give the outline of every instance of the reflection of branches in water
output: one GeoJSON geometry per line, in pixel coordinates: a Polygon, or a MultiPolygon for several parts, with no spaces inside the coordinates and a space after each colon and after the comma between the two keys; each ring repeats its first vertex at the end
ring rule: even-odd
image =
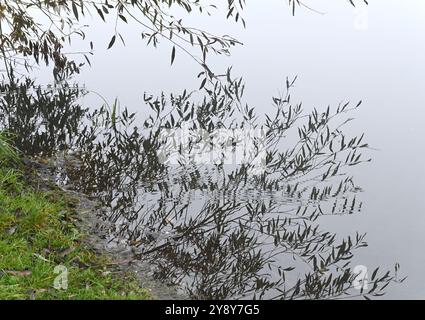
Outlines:
{"type": "Polygon", "coordinates": [[[35,86],[33,81],[27,79],[21,83],[0,83],[0,128],[6,129],[11,133],[16,133],[13,137],[14,143],[16,147],[27,155],[35,155],[41,153],[49,155],[54,151],[67,149],[74,144],[80,124],[87,111],[74,102],[85,92],[77,87],[71,87],[65,84],[63,87],[57,88],[53,87],[47,88],[43,88],[39,86],[35,86]]]}
{"type": "MultiPolygon", "coordinates": [[[[364,235],[357,234],[353,237],[337,238],[337,234],[319,229],[319,218],[324,215],[351,214],[362,208],[355,196],[359,189],[344,170],[365,161],[360,152],[369,146],[362,142],[363,136],[348,138],[341,130],[349,120],[337,121],[346,113],[357,108],[342,103],[333,113],[330,108],[321,113],[314,109],[309,115],[304,113],[300,104],[293,104],[289,93],[294,82],[286,81],[286,95],[274,99],[275,114],[265,114],[265,121],[260,122],[253,109],[242,103],[243,86],[241,80],[231,80],[229,73],[227,84],[218,83],[207,90],[207,97],[197,105],[186,92],[167,101],[164,95],[157,99],[145,95],[145,103],[153,110],[141,128],[132,125],[136,116],[125,110],[118,115],[116,105],[110,110],[106,106],[85,116],[89,124],[78,129],[78,138],[71,141],[81,154],[82,165],[77,169],[70,167],[68,173],[77,188],[97,196],[107,209],[106,217],[112,224],[111,241],[124,241],[135,248],[138,258],[150,261],[156,266],[155,275],[162,280],[183,284],[188,294],[194,298],[216,298],[245,297],[268,298],[336,298],[359,293],[352,290],[356,276],[350,265],[354,250],[366,246],[364,235]],[[174,166],[160,161],[159,151],[171,141],[163,133],[165,129],[173,131],[184,127],[210,135],[216,133],[218,129],[233,130],[247,128],[263,130],[265,139],[252,139],[255,155],[265,152],[262,171],[255,171],[255,160],[226,166],[224,160],[208,164],[196,163],[183,156],[174,166]]],[[[369,289],[360,295],[379,295],[396,276],[389,273],[382,275],[375,272],[369,280],[369,289]]],[[[174,151],[181,155],[192,153],[200,139],[196,134],[183,143],[173,145],[174,151]]],[[[236,142],[218,141],[220,150],[236,142]]],[[[72,115],[65,113],[63,119],[50,118],[46,121],[57,123],[72,115]]],[[[13,127],[14,133],[24,141],[26,136],[19,133],[19,128],[13,127]]]]}

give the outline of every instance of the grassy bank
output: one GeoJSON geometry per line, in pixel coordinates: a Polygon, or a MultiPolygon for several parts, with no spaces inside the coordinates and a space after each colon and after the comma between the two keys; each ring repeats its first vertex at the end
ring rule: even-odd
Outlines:
{"type": "MultiPolygon", "coordinates": [[[[107,267],[113,264],[109,257],[96,254],[84,241],[84,235],[77,228],[75,224],[78,214],[73,207],[72,201],[63,194],[57,191],[41,191],[30,185],[16,165],[10,166],[10,150],[0,148],[0,299],[151,299],[148,291],[139,287],[137,279],[131,274],[125,274],[121,271],[107,267]]],[[[6,145],[0,139],[0,144],[6,145]]]]}

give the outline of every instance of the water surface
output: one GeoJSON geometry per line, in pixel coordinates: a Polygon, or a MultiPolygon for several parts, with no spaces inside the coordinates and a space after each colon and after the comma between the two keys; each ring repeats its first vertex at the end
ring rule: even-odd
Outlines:
{"type": "MultiPolygon", "coordinates": [[[[425,293],[423,266],[425,262],[423,251],[425,221],[423,200],[425,171],[422,161],[424,146],[423,106],[425,101],[423,76],[425,69],[425,46],[422,40],[425,29],[424,8],[422,1],[382,1],[371,2],[366,11],[355,11],[344,3],[337,4],[333,1],[323,1],[316,6],[328,14],[322,15],[301,9],[293,18],[282,1],[270,1],[267,6],[259,3],[249,3],[245,13],[248,25],[246,30],[232,24],[217,23],[221,18],[213,18],[207,22],[196,17],[191,18],[193,22],[203,24],[219,33],[230,33],[244,42],[244,46],[234,49],[230,58],[212,58],[212,62],[219,71],[232,64],[234,74],[243,76],[247,85],[245,97],[249,104],[266,113],[272,112],[271,97],[283,89],[285,76],[299,76],[294,92],[295,99],[302,101],[307,111],[315,107],[324,111],[328,105],[336,106],[342,101],[365,101],[354,115],[357,119],[347,130],[356,135],[366,132],[367,141],[377,150],[369,150],[372,162],[352,169],[351,173],[364,191],[360,194],[363,202],[362,211],[352,215],[324,217],[320,220],[322,228],[344,235],[367,231],[368,247],[357,251],[353,258],[353,264],[363,265],[373,270],[376,265],[391,268],[396,261],[401,264],[403,273],[409,277],[403,284],[388,287],[386,298],[423,298],[425,293]]],[[[107,52],[98,47],[92,68],[83,73],[78,80],[92,90],[99,92],[111,102],[116,97],[141,119],[147,114],[147,108],[142,102],[143,93],[180,92],[186,88],[196,88],[200,85],[194,76],[199,69],[187,56],[179,55],[172,69],[162,62],[170,59],[166,44],[157,50],[147,47],[137,39],[138,31],[129,29],[122,33],[128,34],[127,46],[107,52]]],[[[195,194],[192,202],[193,208],[202,208],[202,194],[195,194]]],[[[100,100],[89,94],[84,100],[84,105],[98,105],[100,100]]],[[[169,257],[168,263],[176,267],[177,252],[164,252],[169,257]]],[[[102,36],[95,32],[97,43],[108,43],[109,35],[105,32],[102,36]]],[[[246,191],[232,196],[239,200],[248,199],[246,191]]],[[[165,263],[159,274],[173,271],[165,263]]],[[[212,279],[201,278],[199,283],[213,283],[212,279]]],[[[122,190],[134,198],[134,190],[122,190]]],[[[47,79],[47,75],[41,75],[40,80],[47,79]]],[[[105,24],[95,26],[104,29],[105,24]]]]}

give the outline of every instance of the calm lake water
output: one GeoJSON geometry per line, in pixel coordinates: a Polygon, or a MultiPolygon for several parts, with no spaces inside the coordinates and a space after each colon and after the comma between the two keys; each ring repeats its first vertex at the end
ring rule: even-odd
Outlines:
{"type": "MultiPolygon", "coordinates": [[[[240,25],[222,22],[222,16],[209,18],[191,17],[187,20],[220,34],[230,34],[242,41],[244,45],[233,49],[231,57],[211,57],[210,63],[219,71],[233,65],[233,74],[244,78],[246,84],[245,101],[265,113],[273,112],[271,97],[283,90],[285,77],[299,76],[293,91],[293,100],[302,102],[307,111],[315,108],[325,110],[328,105],[336,106],[343,101],[363,101],[363,105],[352,114],[356,119],[347,129],[350,134],[359,135],[365,131],[365,139],[375,149],[366,151],[373,161],[350,169],[357,183],[363,190],[360,196],[363,203],[361,212],[351,215],[322,217],[320,221],[321,228],[342,235],[352,234],[358,231],[367,234],[368,247],[357,250],[352,259],[353,265],[363,265],[371,272],[377,266],[390,269],[397,261],[401,266],[401,274],[408,277],[404,283],[388,286],[386,298],[425,298],[425,254],[423,248],[425,241],[425,169],[424,162],[425,139],[424,112],[425,100],[424,80],[425,68],[425,5],[423,1],[373,0],[368,7],[353,9],[343,1],[317,1],[314,8],[327,13],[323,15],[301,8],[293,18],[284,1],[272,0],[265,5],[259,2],[248,3],[245,15],[248,24],[245,31],[240,25]]],[[[148,48],[138,39],[139,29],[122,26],[122,33],[127,35],[127,45],[108,51],[104,50],[113,32],[113,25],[95,23],[93,30],[87,33],[99,44],[92,62],[93,66],[85,70],[76,80],[88,88],[99,93],[112,103],[116,96],[122,105],[137,113],[137,119],[146,116],[148,108],[143,104],[143,93],[179,93],[185,88],[199,88],[198,66],[188,57],[178,52],[174,67],[168,67],[170,48],[165,42],[159,49],[148,48]]],[[[160,273],[166,278],[172,278],[174,270],[166,264],[178,264],[176,252],[163,252],[164,263],[160,265],[160,273]]],[[[202,195],[194,195],[188,203],[195,212],[202,207],[202,195]]],[[[84,105],[98,105],[103,102],[91,93],[82,100],[84,105]]],[[[138,203],[159,205],[154,192],[146,199],[141,198],[138,203]]],[[[250,193],[246,190],[235,198],[237,201],[249,197],[250,193]]],[[[49,75],[41,70],[39,80],[47,83],[49,75]]],[[[198,283],[204,284],[215,279],[197,278],[198,283]]],[[[187,274],[181,278],[189,284],[191,275],[187,274]]],[[[203,273],[198,270],[197,276],[202,277],[203,273]]]]}

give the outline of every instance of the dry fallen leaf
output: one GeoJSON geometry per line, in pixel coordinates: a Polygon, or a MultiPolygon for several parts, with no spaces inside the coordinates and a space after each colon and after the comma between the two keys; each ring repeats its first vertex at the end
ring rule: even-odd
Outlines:
{"type": "Polygon", "coordinates": [[[43,293],[49,291],[46,289],[42,288],[40,289],[36,289],[35,292],[38,293],[43,293]]]}
{"type": "Polygon", "coordinates": [[[46,262],[48,262],[50,261],[41,255],[36,253],[33,254],[33,255],[38,258],[46,262]]]}
{"type": "Polygon", "coordinates": [[[59,253],[58,254],[59,257],[64,257],[69,254],[73,252],[73,250],[74,252],[76,248],[74,247],[70,247],[64,250],[59,253]]]}
{"type": "Polygon", "coordinates": [[[21,271],[9,270],[5,270],[7,271],[3,271],[7,274],[9,274],[15,276],[26,277],[31,275],[32,273],[32,272],[28,270],[21,271]]]}
{"type": "Polygon", "coordinates": [[[14,226],[12,227],[7,230],[7,234],[9,235],[13,235],[15,232],[17,228],[18,227],[14,226]]]}

